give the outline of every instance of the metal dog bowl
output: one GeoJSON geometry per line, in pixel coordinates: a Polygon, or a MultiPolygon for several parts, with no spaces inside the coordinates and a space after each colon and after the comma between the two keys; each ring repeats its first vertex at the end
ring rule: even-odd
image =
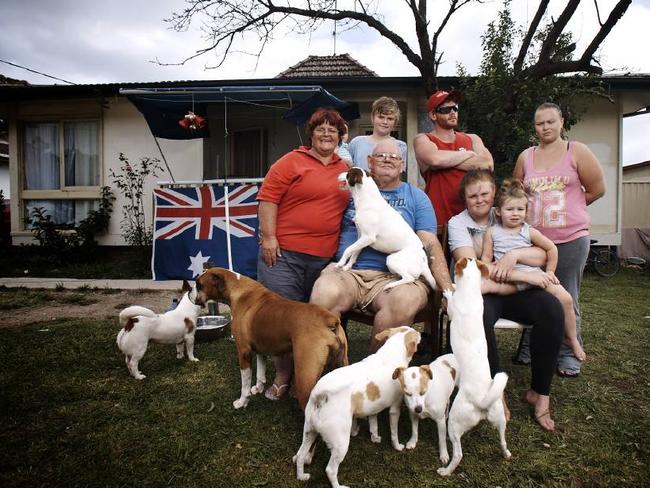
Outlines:
{"type": "Polygon", "coordinates": [[[225,331],[230,322],[230,318],[218,315],[208,315],[204,316],[197,317],[197,325],[195,333],[195,340],[199,342],[209,341],[217,339],[226,335],[225,331]]]}

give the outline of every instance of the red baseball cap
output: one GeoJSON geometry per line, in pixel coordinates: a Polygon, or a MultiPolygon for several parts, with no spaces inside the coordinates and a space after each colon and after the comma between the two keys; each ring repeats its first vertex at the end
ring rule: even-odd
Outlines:
{"type": "Polygon", "coordinates": [[[459,102],[461,97],[461,92],[457,90],[452,90],[449,92],[442,90],[438,90],[430,96],[427,102],[427,108],[428,112],[430,112],[437,108],[449,99],[451,99],[454,101],[459,102]]]}

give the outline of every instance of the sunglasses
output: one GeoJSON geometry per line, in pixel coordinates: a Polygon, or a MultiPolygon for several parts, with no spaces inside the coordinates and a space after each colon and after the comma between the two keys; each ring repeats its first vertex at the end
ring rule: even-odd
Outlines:
{"type": "Polygon", "coordinates": [[[435,110],[436,113],[443,114],[448,114],[453,111],[457,113],[459,110],[459,106],[457,105],[452,105],[450,106],[440,107],[436,109],[435,110]]]}
{"type": "Polygon", "coordinates": [[[372,157],[378,161],[381,162],[388,160],[398,161],[396,162],[402,161],[402,159],[401,155],[392,153],[375,153],[377,154],[372,154],[372,157]]]}

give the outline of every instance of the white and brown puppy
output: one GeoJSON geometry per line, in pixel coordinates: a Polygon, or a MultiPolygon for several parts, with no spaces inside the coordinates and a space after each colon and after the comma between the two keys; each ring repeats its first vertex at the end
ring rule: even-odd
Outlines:
{"type": "Polygon", "coordinates": [[[196,281],[196,304],[203,304],[209,299],[222,301],[230,305],[232,316],[231,331],[236,343],[241,376],[241,396],[233,402],[234,408],[243,408],[248,404],[250,396],[263,391],[266,380],[264,354],[277,355],[293,352],[296,395],[300,406],[304,409],[312,389],[325,370],[348,364],[347,353],[347,339],[338,317],[318,305],[288,300],[269,290],[254,280],[222,268],[213,267],[203,273],[196,281]],[[257,382],[251,388],[252,376],[251,361],[253,353],[257,353],[257,382]]]}
{"type": "Polygon", "coordinates": [[[449,456],[446,441],[447,433],[446,422],[449,400],[454,389],[458,384],[458,364],[453,354],[447,354],[439,357],[428,365],[407,368],[398,368],[393,375],[399,380],[404,396],[404,401],[409,411],[412,427],[411,437],[405,446],[408,450],[416,447],[418,441],[419,419],[430,418],[436,422],[438,434],[439,456],[441,462],[445,464],[449,462],[449,456]]]}
{"type": "Polygon", "coordinates": [[[436,283],[432,275],[422,241],[399,213],[399,212],[390,206],[382,196],[373,178],[360,168],[355,167],[339,175],[339,180],[343,187],[351,192],[354,201],[355,211],[354,221],[358,232],[359,239],[346,248],[336,266],[345,270],[351,269],[361,251],[368,246],[387,255],[386,267],[392,272],[402,278],[385,286],[385,290],[406,283],[410,283],[422,276],[433,289],[437,289],[436,283]]]}
{"type": "Polygon", "coordinates": [[[177,358],[183,358],[185,348],[189,361],[199,361],[194,355],[194,338],[198,313],[201,307],[193,304],[189,296],[191,290],[188,283],[184,282],[184,295],[176,308],[163,314],[157,314],[147,308],[140,306],[130,306],[120,312],[119,321],[122,327],[117,337],[117,345],[125,356],[125,360],[128,370],[133,377],[140,380],[146,377],[138,370],[138,364],[144,355],[150,341],[165,344],[176,344],[177,358]]]}
{"type": "Polygon", "coordinates": [[[447,309],[451,321],[450,342],[459,367],[459,389],[449,413],[448,431],[453,450],[453,458],[447,467],[437,469],[441,476],[449,476],[462,460],[461,436],[485,418],[498,430],[502,454],[507,459],[512,457],[505,440],[506,420],[502,398],[508,377],[502,372],[491,377],[487,353],[487,345],[483,324],[483,298],[480,290],[482,278],[490,275],[485,264],[475,259],[462,258],[455,264],[455,293],[444,292],[448,302],[447,309]]]}
{"type": "Polygon", "coordinates": [[[369,417],[371,437],[372,442],[381,442],[377,427],[377,414],[389,407],[391,440],[394,448],[401,451],[404,447],[398,440],[398,423],[400,412],[402,392],[399,382],[392,377],[396,368],[407,366],[417,348],[420,338],[420,333],[409,327],[404,326],[383,331],[376,335],[377,340],[387,340],[377,352],[356,363],[333,371],[322,377],[312,391],[306,408],[302,443],[293,460],[297,467],[297,478],[304,481],[309,479],[310,475],[304,472],[304,464],[311,464],[316,438],[320,434],[332,453],[325,471],[332,487],[339,487],[338,476],[338,469],[348,450],[351,434],[356,435],[356,418],[369,417]]]}

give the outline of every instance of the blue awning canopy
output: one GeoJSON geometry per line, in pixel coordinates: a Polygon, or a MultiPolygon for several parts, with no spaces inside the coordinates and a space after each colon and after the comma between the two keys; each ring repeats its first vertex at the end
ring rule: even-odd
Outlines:
{"type": "Polygon", "coordinates": [[[337,109],[347,121],[359,118],[358,103],[341,100],[319,86],[248,86],[165,88],[120,89],[120,94],[124,94],[144,116],[154,136],[169,139],[190,139],[209,137],[209,127],[190,130],[181,127],[178,122],[190,111],[199,116],[207,117],[208,105],[216,103],[252,103],[277,104],[286,108],[283,118],[298,125],[304,124],[316,109],[328,107],[337,109]]]}

